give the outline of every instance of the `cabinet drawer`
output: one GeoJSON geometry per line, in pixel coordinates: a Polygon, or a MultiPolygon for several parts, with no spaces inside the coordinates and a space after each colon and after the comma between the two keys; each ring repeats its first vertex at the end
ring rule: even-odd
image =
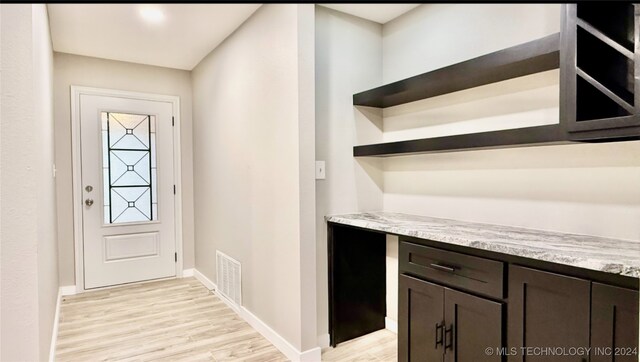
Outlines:
{"type": "Polygon", "coordinates": [[[498,298],[504,298],[503,272],[505,263],[416,244],[401,240],[399,247],[399,262],[400,272],[418,276],[450,286],[498,298]]]}

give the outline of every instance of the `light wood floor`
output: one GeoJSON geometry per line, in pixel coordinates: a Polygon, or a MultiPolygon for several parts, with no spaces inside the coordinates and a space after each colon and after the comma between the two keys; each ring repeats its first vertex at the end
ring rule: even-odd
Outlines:
{"type": "MultiPolygon", "coordinates": [[[[91,292],[62,298],[56,354],[56,361],[264,361],[284,361],[288,360],[276,348],[194,278],[186,278],[131,285],[91,292]]],[[[395,361],[396,342],[394,334],[387,331],[380,331],[323,351],[322,359],[328,361],[395,361]]]]}
{"type": "Polygon", "coordinates": [[[388,362],[397,361],[397,335],[387,330],[381,330],[340,344],[334,348],[327,348],[322,351],[322,361],[372,361],[378,362],[383,361],[388,362]]]}

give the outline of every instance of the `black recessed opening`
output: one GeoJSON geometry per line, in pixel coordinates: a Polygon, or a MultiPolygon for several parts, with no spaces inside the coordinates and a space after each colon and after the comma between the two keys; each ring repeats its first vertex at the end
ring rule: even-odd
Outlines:
{"type": "Polygon", "coordinates": [[[634,62],[621,53],[578,26],[577,33],[577,64],[579,68],[631,105],[634,105],[634,62]]]}
{"type": "Polygon", "coordinates": [[[591,25],[615,41],[629,50],[634,52],[634,6],[632,3],[618,2],[596,2],[594,3],[582,3],[577,5],[577,16],[591,25]]]}
{"type": "Polygon", "coordinates": [[[576,93],[577,98],[576,111],[576,119],[578,122],[583,121],[619,117],[630,115],[627,111],[621,107],[614,101],[579,76],[577,76],[576,93]]]}

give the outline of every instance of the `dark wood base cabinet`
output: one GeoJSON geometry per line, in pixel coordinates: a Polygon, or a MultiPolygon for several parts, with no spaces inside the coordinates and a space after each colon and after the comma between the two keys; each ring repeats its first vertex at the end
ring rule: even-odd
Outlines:
{"type": "Polygon", "coordinates": [[[485,350],[490,346],[494,351],[503,345],[502,304],[427,282],[401,274],[399,282],[400,327],[398,333],[399,352],[398,361],[500,361],[501,357],[496,354],[488,355],[485,350]]]}
{"type": "Polygon", "coordinates": [[[593,362],[616,361],[638,361],[638,311],[639,295],[637,291],[617,287],[552,273],[512,265],[509,269],[509,291],[508,314],[509,346],[517,348],[521,353],[509,357],[508,361],[589,361],[593,362]],[[551,347],[551,349],[535,349],[538,347],[551,347]]]}
{"type": "Polygon", "coordinates": [[[628,281],[625,276],[611,279],[615,285],[601,283],[605,275],[587,274],[576,268],[561,268],[553,264],[485,252],[439,249],[430,241],[401,237],[399,248],[399,273],[398,360],[403,361],[473,362],[480,361],[534,362],[560,361],[591,362],[638,361],[639,319],[639,295],[636,284],[626,288],[628,281]]]}
{"type": "MultiPolygon", "coordinates": [[[[451,362],[548,362],[560,361],[583,362],[639,362],[639,280],[631,277],[563,265],[500,253],[400,235],[398,258],[398,361],[451,362]]],[[[329,223],[329,328],[331,346],[384,328],[386,312],[386,274],[385,270],[386,236],[382,233],[329,223]]]]}
{"type": "Polygon", "coordinates": [[[639,319],[639,295],[637,291],[592,282],[591,297],[591,362],[607,362],[611,361],[622,362],[634,362],[639,361],[638,352],[639,331],[638,327],[639,319]]]}
{"type": "Polygon", "coordinates": [[[508,336],[508,345],[516,349],[516,353],[509,356],[508,362],[525,361],[587,361],[588,357],[590,318],[590,282],[579,279],[511,265],[509,269],[508,336]],[[562,356],[569,353],[570,348],[583,348],[584,353],[580,352],[581,356],[562,356]],[[552,353],[560,355],[548,355],[552,353]]]}

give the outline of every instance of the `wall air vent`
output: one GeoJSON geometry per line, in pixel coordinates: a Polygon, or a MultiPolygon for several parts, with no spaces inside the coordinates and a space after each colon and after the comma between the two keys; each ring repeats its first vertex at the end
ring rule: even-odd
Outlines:
{"type": "Polygon", "coordinates": [[[241,264],[236,260],[223,253],[216,249],[216,261],[217,271],[216,275],[217,283],[217,291],[226,298],[238,306],[242,306],[241,291],[241,264]]]}

